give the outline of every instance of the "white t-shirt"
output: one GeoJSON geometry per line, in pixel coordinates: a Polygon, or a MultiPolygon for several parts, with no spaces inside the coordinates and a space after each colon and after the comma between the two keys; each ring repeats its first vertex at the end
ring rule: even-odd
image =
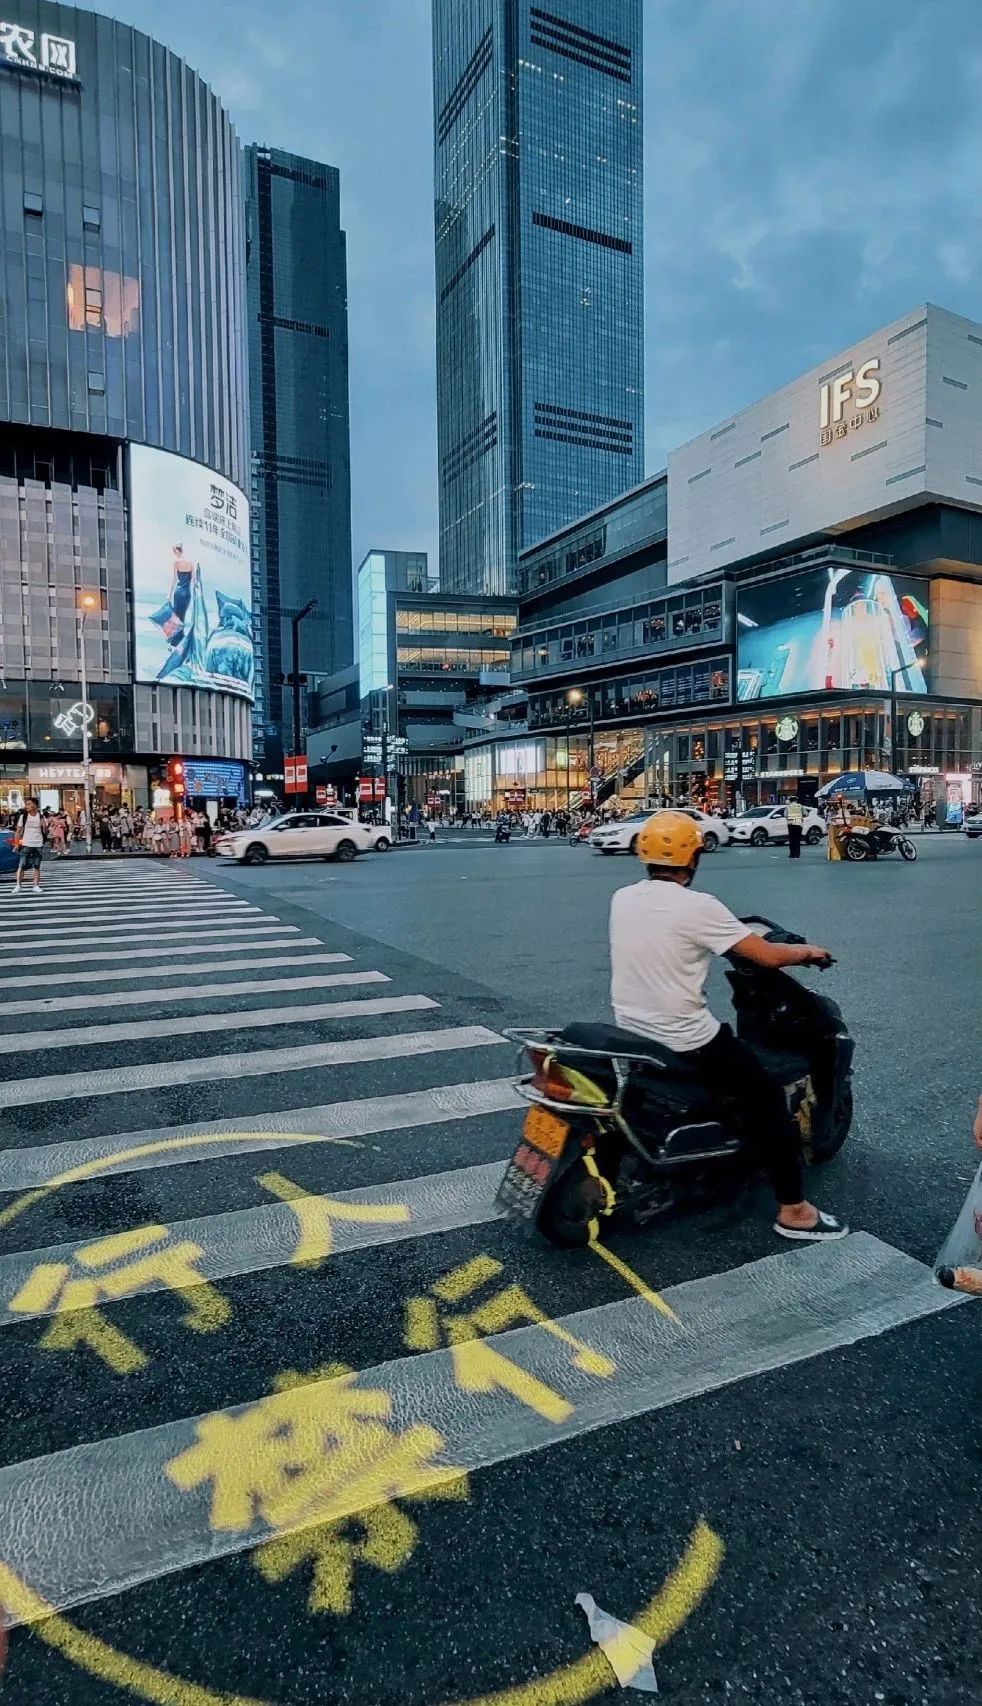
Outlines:
{"type": "Polygon", "coordinates": [[[725,953],[751,932],[715,897],[667,880],[645,880],[614,893],[610,912],[611,1000],[617,1024],[653,1039],[681,1054],[705,1046],[721,1027],[705,1003],[704,988],[711,957],[725,953]]]}
{"type": "Polygon", "coordinates": [[[25,813],[19,833],[22,847],[31,848],[41,848],[44,843],[44,831],[43,822],[40,813],[29,814],[25,813]]]}

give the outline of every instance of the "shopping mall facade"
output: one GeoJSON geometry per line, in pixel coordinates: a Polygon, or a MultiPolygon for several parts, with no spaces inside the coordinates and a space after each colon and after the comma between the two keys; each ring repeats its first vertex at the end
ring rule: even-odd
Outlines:
{"type": "Polygon", "coordinates": [[[239,142],[220,103],[195,73],[164,46],[115,20],[45,0],[20,0],[13,23],[0,23],[0,149],[3,233],[0,274],[0,810],[32,792],[49,805],[81,805],[83,726],[88,730],[94,792],[99,803],[149,804],[166,760],[178,754],[194,767],[194,785],[203,796],[236,796],[248,786],[253,669],[249,536],[243,201],[239,142]]]}
{"type": "Polygon", "coordinates": [[[933,803],[978,797],[982,783],[982,325],[929,306],[905,316],[673,452],[666,471],[524,554],[520,564],[520,618],[512,649],[512,680],[528,692],[527,724],[467,747],[464,784],[469,805],[560,807],[598,795],[628,805],[671,799],[725,806],[812,797],[823,783],[846,769],[894,768],[933,803]]]}

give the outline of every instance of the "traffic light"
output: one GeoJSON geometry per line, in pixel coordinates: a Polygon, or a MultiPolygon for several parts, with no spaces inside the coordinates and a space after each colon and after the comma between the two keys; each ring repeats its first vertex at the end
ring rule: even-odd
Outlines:
{"type": "Polygon", "coordinates": [[[167,764],[167,779],[176,816],[182,817],[185,800],[185,785],[183,760],[176,758],[170,758],[167,764]]]}

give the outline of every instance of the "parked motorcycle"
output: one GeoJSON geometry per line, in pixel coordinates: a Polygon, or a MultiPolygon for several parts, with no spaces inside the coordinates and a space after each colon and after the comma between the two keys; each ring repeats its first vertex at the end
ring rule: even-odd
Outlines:
{"type": "Polygon", "coordinates": [[[904,861],[913,862],[918,858],[917,849],[914,843],[902,829],[886,824],[878,824],[871,826],[854,824],[839,833],[842,857],[853,862],[861,862],[897,851],[904,861]]]}
{"type": "MultiPolygon", "coordinates": [[[[598,1240],[603,1219],[640,1228],[680,1208],[718,1199],[742,1187],[760,1169],[740,1105],[728,1097],[725,1083],[710,1089],[680,1055],[635,1033],[605,1024],[575,1023],[560,1029],[506,1031],[519,1045],[530,1066],[516,1086],[529,1103],[523,1133],[497,1194],[498,1203],[510,1216],[534,1224],[548,1241],[565,1248],[598,1240]]],[[[836,1002],[804,986],[785,970],[772,970],[728,954],[737,1035],[751,1046],[784,1089],[800,1132],[804,1159],[817,1164],[834,1157],[847,1139],[852,1119],[852,1065],[854,1044],[836,1002]]],[[[752,917],[742,921],[769,942],[798,945],[806,940],[765,919],[752,917]]]]}

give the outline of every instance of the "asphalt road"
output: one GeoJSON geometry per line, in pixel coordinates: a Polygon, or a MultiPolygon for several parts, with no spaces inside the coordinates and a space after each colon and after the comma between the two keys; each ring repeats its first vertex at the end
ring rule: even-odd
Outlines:
{"type": "Polygon", "coordinates": [[[918,864],[850,868],[741,849],[707,858],[700,879],[738,912],[771,915],[831,947],[840,963],[827,980],[858,1038],[855,1134],[813,1190],[860,1234],[821,1253],[775,1247],[765,1191],[641,1237],[611,1240],[628,1276],[591,1253],[558,1254],[491,1216],[494,1182],[519,1130],[501,1026],[606,1013],[606,913],[610,892],[635,876],[631,863],[555,844],[440,844],[338,866],[66,865],[47,874],[44,897],[1,895],[0,1273],[5,1377],[0,1392],[0,1599],[14,1623],[2,1697],[33,1706],[107,1706],[136,1698],[192,1706],[232,1703],[559,1706],[617,1691],[573,1599],[584,1590],[613,1615],[648,1623],[661,1694],[669,1700],[964,1706],[979,1701],[980,1316],[970,1303],[941,1310],[927,1270],[975,1170],[970,1141],[982,1003],[974,951],[982,849],[954,836],[921,840],[918,864]]]}

